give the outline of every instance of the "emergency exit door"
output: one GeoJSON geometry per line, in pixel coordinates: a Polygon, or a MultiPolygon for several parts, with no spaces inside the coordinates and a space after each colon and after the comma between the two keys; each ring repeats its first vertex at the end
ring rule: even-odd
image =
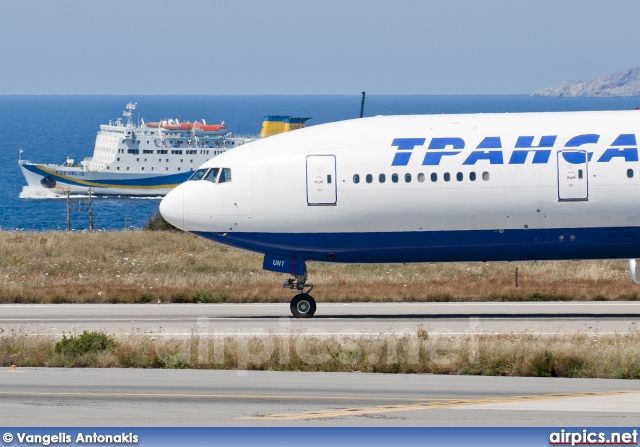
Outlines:
{"type": "Polygon", "coordinates": [[[558,174],[558,195],[559,201],[588,201],[588,157],[586,151],[574,150],[565,150],[557,152],[558,174]]]}
{"type": "Polygon", "coordinates": [[[307,204],[310,206],[328,206],[337,204],[336,166],[336,159],[334,155],[308,155],[306,161],[307,197],[307,204]]]}

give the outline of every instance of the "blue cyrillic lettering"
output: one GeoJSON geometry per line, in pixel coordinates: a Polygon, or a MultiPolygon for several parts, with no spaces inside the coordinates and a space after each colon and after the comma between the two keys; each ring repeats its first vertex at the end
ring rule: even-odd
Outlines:
{"type": "Polygon", "coordinates": [[[578,147],[585,144],[596,143],[598,142],[600,135],[594,134],[585,134],[583,135],[579,135],[572,138],[565,144],[565,147],[578,147]]]}
{"type": "MultiPolygon", "coordinates": [[[[472,165],[481,160],[489,160],[491,164],[503,164],[503,158],[502,151],[472,151],[462,165],[472,165]]],[[[502,148],[500,137],[485,137],[476,148],[479,149],[497,149],[502,148]]]]}
{"type": "MultiPolygon", "coordinates": [[[[621,157],[628,162],[638,162],[638,152],[637,147],[626,148],[609,148],[602,154],[598,160],[598,162],[609,162],[615,157],[621,157]]],[[[620,134],[612,144],[612,146],[637,146],[635,134],[620,134]]]]}
{"type": "Polygon", "coordinates": [[[409,162],[410,158],[412,154],[411,152],[397,152],[394,157],[393,161],[392,162],[392,166],[407,166],[409,162]]]}
{"type": "Polygon", "coordinates": [[[391,146],[398,146],[398,150],[412,150],[416,146],[424,145],[426,138],[397,138],[393,140],[391,146]]]}
{"type": "MultiPolygon", "coordinates": [[[[546,135],[541,137],[537,146],[533,145],[535,136],[518,136],[515,146],[516,150],[511,153],[509,164],[525,164],[529,154],[533,153],[532,164],[539,164],[548,163],[552,151],[544,148],[553,148],[557,139],[557,135],[546,135]]],[[[465,146],[464,139],[457,137],[438,137],[430,140],[422,165],[440,165],[443,156],[459,155],[465,146]]],[[[597,162],[608,162],[615,158],[622,158],[627,162],[639,162],[638,147],[619,147],[623,146],[637,146],[636,134],[620,134],[612,144],[611,148],[607,149],[600,157],[597,162]]],[[[425,144],[426,138],[397,138],[393,140],[392,145],[398,147],[392,163],[392,166],[407,166],[414,148],[425,144]]],[[[477,150],[471,152],[463,163],[465,165],[473,165],[482,160],[488,160],[490,164],[504,164],[502,151],[477,150]]],[[[588,144],[597,144],[600,138],[599,134],[582,134],[569,139],[563,147],[570,148],[575,148],[588,144]]],[[[581,164],[591,160],[594,152],[563,152],[562,156],[568,163],[581,164]]],[[[478,144],[477,149],[502,149],[501,137],[486,137],[478,144]]]]}
{"type": "Polygon", "coordinates": [[[550,157],[551,151],[547,149],[541,150],[532,149],[530,150],[515,150],[513,151],[508,164],[525,164],[527,156],[531,152],[535,153],[532,162],[534,164],[542,164],[547,163],[550,157]]]}
{"type": "MultiPolygon", "coordinates": [[[[572,138],[565,144],[565,147],[578,147],[587,144],[596,144],[599,140],[600,135],[594,134],[582,134],[584,135],[579,135],[572,138]]],[[[563,156],[569,163],[576,164],[580,164],[586,162],[583,160],[571,161],[577,158],[568,153],[564,153],[563,156]],[[566,159],[568,155],[570,159],[566,159]]],[[[586,153],[587,161],[591,161],[592,155],[593,157],[593,152],[586,153]]]]}
{"type": "Polygon", "coordinates": [[[466,143],[461,138],[453,137],[442,137],[440,138],[433,138],[428,146],[428,150],[423,161],[422,165],[439,165],[443,156],[457,155],[461,151],[441,152],[429,152],[429,150],[438,149],[445,149],[450,146],[454,149],[463,149],[466,143]]]}
{"type": "Polygon", "coordinates": [[[452,149],[464,149],[466,143],[461,138],[453,137],[451,138],[433,138],[430,143],[428,149],[445,149],[449,146],[452,146],[452,149]]]}
{"type": "Polygon", "coordinates": [[[540,144],[537,146],[533,146],[534,136],[522,136],[518,137],[515,147],[518,148],[532,148],[537,147],[542,148],[553,147],[558,136],[552,135],[554,136],[542,136],[540,140],[540,144]]]}
{"type": "MultiPolygon", "coordinates": [[[[426,140],[425,138],[397,138],[392,141],[392,146],[397,146],[399,151],[412,151],[415,146],[424,144],[426,140]]],[[[407,166],[409,162],[412,152],[397,152],[394,157],[392,162],[392,166],[407,166]]]]}
{"type": "Polygon", "coordinates": [[[529,148],[529,150],[514,150],[509,160],[509,164],[525,164],[527,156],[530,152],[534,153],[532,164],[543,164],[548,162],[552,151],[547,149],[542,150],[534,148],[540,148],[553,147],[558,136],[553,136],[541,136],[540,143],[538,146],[533,146],[534,136],[519,136],[516,142],[516,148],[529,148]]]}
{"type": "Polygon", "coordinates": [[[583,164],[587,162],[590,158],[591,154],[588,154],[584,151],[560,151],[561,154],[565,161],[572,164],[583,164]]]}
{"type": "Polygon", "coordinates": [[[617,157],[622,157],[628,162],[635,162],[639,161],[637,148],[610,148],[605,151],[597,161],[600,162],[609,162],[612,158],[617,157]]]}
{"type": "Polygon", "coordinates": [[[621,134],[612,144],[611,146],[637,146],[635,134],[621,134]]]}
{"type": "Polygon", "coordinates": [[[478,160],[489,160],[491,164],[503,164],[503,156],[502,151],[472,151],[462,165],[471,165],[475,164],[478,160]]]}
{"type": "Polygon", "coordinates": [[[500,137],[485,137],[482,141],[477,147],[477,149],[487,149],[502,148],[500,137]]]}

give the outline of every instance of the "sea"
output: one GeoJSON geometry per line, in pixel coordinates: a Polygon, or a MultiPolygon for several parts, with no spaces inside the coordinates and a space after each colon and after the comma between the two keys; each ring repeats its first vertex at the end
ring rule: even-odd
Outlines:
{"type": "MultiPolygon", "coordinates": [[[[197,96],[0,96],[0,178],[4,187],[0,192],[0,230],[20,231],[67,230],[67,199],[19,198],[21,191],[26,184],[18,165],[19,157],[38,163],[62,163],[69,157],[78,162],[92,155],[96,135],[100,125],[120,117],[128,102],[137,103],[134,120],[158,121],[165,118],[177,118],[181,120],[205,120],[211,123],[224,121],[228,129],[236,135],[258,135],[264,115],[280,115],[309,117],[308,126],[360,117],[362,94],[351,95],[312,95],[197,96]]],[[[364,116],[389,115],[556,111],[600,110],[628,110],[640,107],[640,97],[628,98],[548,98],[523,95],[376,95],[365,95],[364,116]]],[[[92,200],[94,228],[99,231],[143,228],[158,212],[160,198],[99,197],[92,200]]],[[[71,213],[71,231],[86,231],[89,227],[88,213],[80,209],[71,213]]]]}

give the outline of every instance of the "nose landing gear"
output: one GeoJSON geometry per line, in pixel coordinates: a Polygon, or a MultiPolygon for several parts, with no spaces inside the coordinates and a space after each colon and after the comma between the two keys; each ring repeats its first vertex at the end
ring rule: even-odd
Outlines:
{"type": "Polygon", "coordinates": [[[265,254],[263,264],[264,270],[290,274],[294,277],[284,282],[283,288],[297,290],[297,295],[293,297],[290,303],[290,309],[295,318],[311,318],[314,314],[316,310],[316,305],[315,301],[309,294],[315,286],[311,284],[307,284],[307,273],[305,260],[287,257],[265,254]]]}
{"type": "Polygon", "coordinates": [[[306,284],[307,276],[305,271],[305,275],[299,275],[294,278],[287,279],[282,287],[298,291],[297,295],[290,301],[290,309],[293,315],[297,318],[311,318],[314,314],[316,310],[316,302],[309,294],[315,286],[311,284],[306,284]],[[303,290],[307,288],[306,292],[303,290]]]}

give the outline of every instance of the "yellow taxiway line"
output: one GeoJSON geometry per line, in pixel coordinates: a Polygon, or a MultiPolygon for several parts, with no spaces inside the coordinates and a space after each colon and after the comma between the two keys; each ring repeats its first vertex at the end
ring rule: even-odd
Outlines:
{"type": "Polygon", "coordinates": [[[528,395],[498,398],[458,399],[448,399],[440,400],[430,399],[426,402],[408,404],[388,405],[372,407],[333,409],[296,413],[274,414],[258,416],[245,417],[240,419],[273,420],[287,421],[361,415],[376,414],[405,411],[412,411],[439,408],[466,406],[485,404],[507,403],[531,401],[539,401],[570,398],[589,397],[610,396],[626,394],[638,394],[638,391],[617,391],[613,392],[594,392],[576,393],[556,394],[528,395]]]}

